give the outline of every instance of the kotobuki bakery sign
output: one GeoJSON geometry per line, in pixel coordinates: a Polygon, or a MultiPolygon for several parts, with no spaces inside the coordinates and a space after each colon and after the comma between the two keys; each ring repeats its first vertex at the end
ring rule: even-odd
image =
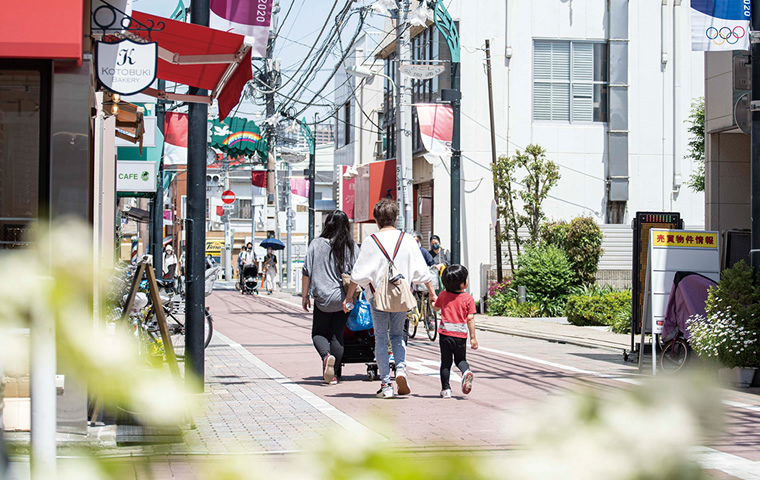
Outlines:
{"type": "Polygon", "coordinates": [[[158,46],[157,42],[143,43],[137,43],[127,38],[115,43],[97,42],[96,47],[97,75],[101,84],[110,91],[124,95],[131,95],[142,91],[149,87],[156,78],[158,46]]]}

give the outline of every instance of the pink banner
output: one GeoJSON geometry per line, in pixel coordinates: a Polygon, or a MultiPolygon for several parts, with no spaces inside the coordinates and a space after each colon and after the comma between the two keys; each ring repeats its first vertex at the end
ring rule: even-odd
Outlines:
{"type": "Polygon", "coordinates": [[[450,156],[451,152],[451,143],[453,135],[453,111],[450,105],[434,104],[415,104],[417,110],[421,139],[426,149],[429,153],[442,156],[450,156]]]}

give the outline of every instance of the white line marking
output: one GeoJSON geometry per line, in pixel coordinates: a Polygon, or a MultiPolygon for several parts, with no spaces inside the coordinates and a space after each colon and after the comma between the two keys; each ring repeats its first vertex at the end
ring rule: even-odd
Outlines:
{"type": "Polygon", "coordinates": [[[691,452],[697,462],[704,468],[718,470],[743,480],[760,480],[760,462],[755,462],[739,456],[723,452],[707,447],[694,447],[691,452]]]}
{"type": "Polygon", "coordinates": [[[595,377],[608,379],[630,384],[637,385],[642,384],[638,380],[605,374],[582,369],[553,362],[539,359],[523,355],[485,347],[480,347],[479,350],[495,353],[523,360],[530,362],[552,367],[559,369],[581,374],[595,376],[595,377]]]}
{"type": "Polygon", "coordinates": [[[760,406],[757,406],[749,404],[727,400],[723,400],[724,405],[731,406],[731,407],[744,409],[756,412],[760,412],[760,406]]]}
{"type": "Polygon", "coordinates": [[[346,430],[353,433],[361,434],[375,437],[377,441],[385,441],[387,438],[368,428],[350,416],[339,410],[326,401],[297,384],[263,361],[247,350],[241,345],[217,331],[214,331],[214,337],[218,338],[235,350],[255,366],[260,369],[270,378],[276,381],[290,391],[311,405],[346,430]]]}

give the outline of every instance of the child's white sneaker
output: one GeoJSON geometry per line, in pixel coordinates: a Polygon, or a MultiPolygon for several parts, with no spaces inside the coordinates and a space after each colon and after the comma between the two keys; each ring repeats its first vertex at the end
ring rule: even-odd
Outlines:
{"type": "Polygon", "coordinates": [[[469,394],[472,389],[472,384],[474,376],[471,371],[467,370],[463,375],[462,384],[462,394],[469,394]]]}
{"type": "Polygon", "coordinates": [[[445,389],[440,392],[440,397],[443,398],[452,398],[452,393],[451,389],[445,389]]]}

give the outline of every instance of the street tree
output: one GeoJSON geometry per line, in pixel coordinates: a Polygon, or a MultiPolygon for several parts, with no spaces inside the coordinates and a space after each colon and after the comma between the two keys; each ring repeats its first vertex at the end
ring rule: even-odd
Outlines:
{"type": "Polygon", "coordinates": [[[691,136],[689,140],[689,151],[685,158],[691,159],[695,164],[694,172],[690,176],[687,184],[689,188],[696,192],[704,192],[705,188],[705,102],[704,97],[699,97],[692,102],[691,112],[687,122],[689,125],[688,130],[691,136]]]}

